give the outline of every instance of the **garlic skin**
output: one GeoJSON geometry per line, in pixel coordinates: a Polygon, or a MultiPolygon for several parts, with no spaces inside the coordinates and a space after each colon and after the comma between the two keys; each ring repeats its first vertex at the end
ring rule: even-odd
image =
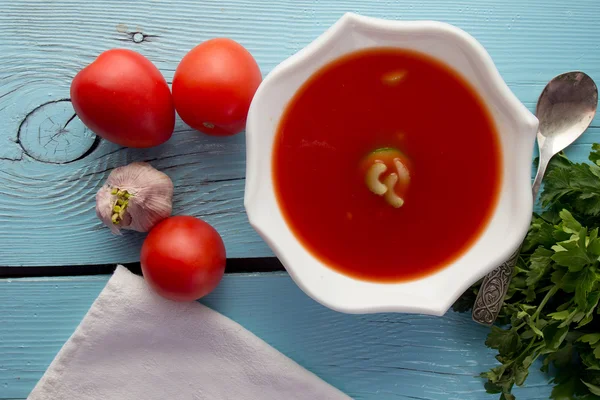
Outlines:
{"type": "Polygon", "coordinates": [[[96,194],[96,213],[99,219],[109,228],[113,234],[120,235],[122,228],[141,232],[147,232],[157,223],[171,215],[172,210],[173,184],[170,178],[164,173],[157,170],[145,162],[135,162],[125,166],[116,168],[110,174],[106,182],[96,194]]]}

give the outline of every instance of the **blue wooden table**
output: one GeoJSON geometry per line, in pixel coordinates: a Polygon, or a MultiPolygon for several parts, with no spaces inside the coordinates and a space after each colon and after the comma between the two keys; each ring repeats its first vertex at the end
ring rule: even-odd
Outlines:
{"type": "MultiPolygon", "coordinates": [[[[108,275],[55,277],[49,275],[64,274],[63,265],[72,273],[94,271],[94,266],[138,262],[142,233],[115,237],[94,216],[94,196],[112,168],[143,159],[169,175],[175,184],[174,213],[200,216],[215,226],[222,235],[234,265],[261,270],[260,263],[249,257],[272,257],[272,253],[249,226],[243,208],[245,148],[243,134],[222,140],[200,135],[178,121],[173,139],[160,147],[144,150],[126,149],[98,139],[76,119],[68,98],[70,81],[78,71],[106,49],[122,46],[139,52],[154,62],[170,82],[179,59],[194,45],[215,36],[230,36],[252,51],[265,75],[278,63],[310,42],[347,11],[393,19],[432,19],[452,23],[471,33],[487,48],[509,86],[531,111],[546,81],[564,71],[581,69],[600,82],[600,1],[582,0],[575,3],[552,0],[456,0],[452,1],[296,0],[112,0],[0,0],[0,270],[4,276],[38,276],[31,278],[0,280],[0,399],[25,399],[106,283],[108,275]]],[[[343,315],[326,309],[306,297],[283,272],[226,275],[220,287],[203,302],[235,320],[291,358],[356,399],[496,399],[485,393],[477,374],[495,364],[494,353],[483,345],[487,329],[471,322],[470,316],[451,312],[442,318],[408,315],[343,315]]],[[[520,399],[544,399],[549,397],[548,377],[533,369],[525,388],[515,391],[520,399]]],[[[567,153],[576,160],[585,159],[591,143],[600,141],[600,125],[597,118],[590,129],[567,153]]]]}

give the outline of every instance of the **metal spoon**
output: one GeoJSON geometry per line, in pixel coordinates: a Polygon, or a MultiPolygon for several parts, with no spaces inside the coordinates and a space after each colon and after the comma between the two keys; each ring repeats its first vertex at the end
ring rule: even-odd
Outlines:
{"type": "MultiPolygon", "coordinates": [[[[547,85],[541,94],[536,107],[536,114],[539,121],[539,129],[537,135],[537,140],[539,151],[539,158],[538,169],[533,183],[532,192],[534,203],[537,198],[544,174],[551,158],[576,140],[590,125],[596,112],[598,100],[598,90],[593,80],[583,72],[575,71],[562,74],[552,79],[547,85]]],[[[472,312],[473,321],[490,326],[494,322],[503,304],[504,297],[508,289],[514,268],[520,252],[520,247],[506,262],[485,277],[479,291],[472,312]]]]}

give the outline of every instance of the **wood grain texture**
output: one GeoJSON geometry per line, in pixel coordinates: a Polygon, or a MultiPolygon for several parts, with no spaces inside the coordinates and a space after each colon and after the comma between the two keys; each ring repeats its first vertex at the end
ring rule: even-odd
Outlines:
{"type": "MultiPolygon", "coordinates": [[[[472,322],[469,314],[448,313],[444,318],[394,314],[350,315],[334,312],[321,306],[304,295],[286,274],[275,273],[258,275],[228,275],[204,303],[236,321],[289,357],[356,399],[441,400],[490,400],[498,397],[484,393],[483,381],[475,376],[496,363],[491,352],[484,344],[487,329],[472,322]]],[[[74,330],[106,283],[108,276],[0,280],[0,399],[26,397],[60,348],[74,330]]],[[[548,398],[550,390],[547,377],[533,367],[526,387],[516,392],[520,400],[539,400],[548,398]]]]}
{"type": "MultiPolygon", "coordinates": [[[[67,102],[55,103],[68,98],[70,81],[78,71],[105,49],[123,47],[138,51],[150,58],[170,82],[179,59],[195,44],[215,36],[227,36],[239,41],[254,54],[264,75],[281,61],[306,45],[347,11],[394,19],[433,19],[455,24],[475,36],[489,51],[505,80],[526,106],[533,110],[537,97],[548,80],[559,73],[580,68],[600,82],[600,27],[597,22],[600,6],[598,0],[583,0],[573,3],[557,0],[506,1],[484,0],[431,1],[401,0],[376,1],[366,0],[204,0],[81,1],[77,0],[0,0],[0,175],[0,266],[101,264],[137,261],[143,235],[133,233],[117,239],[99,224],[94,214],[94,195],[112,168],[134,161],[148,161],[171,176],[176,186],[174,213],[202,216],[223,235],[230,257],[255,257],[273,254],[248,224],[243,207],[245,148],[243,135],[225,139],[210,138],[194,132],[178,121],[174,136],[168,143],[150,150],[124,149],[106,142],[93,142],[77,119],[69,120],[72,114],[67,102]]],[[[569,152],[577,159],[585,158],[591,142],[600,141],[600,127],[597,118],[593,127],[569,152]]]]}

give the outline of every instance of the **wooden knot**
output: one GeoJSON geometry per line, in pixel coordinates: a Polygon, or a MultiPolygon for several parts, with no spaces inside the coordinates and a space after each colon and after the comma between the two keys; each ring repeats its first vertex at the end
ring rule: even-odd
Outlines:
{"type": "Polygon", "coordinates": [[[62,164],[72,162],[84,158],[96,148],[100,140],[92,131],[87,128],[77,116],[69,99],[61,99],[42,104],[28,113],[20,125],[18,133],[18,143],[22,148],[25,154],[36,160],[47,163],[62,164]]]}
{"type": "Polygon", "coordinates": [[[132,38],[132,41],[135,43],[140,43],[145,40],[144,39],[145,37],[143,33],[139,32],[135,32],[131,34],[132,38]]]}
{"type": "Polygon", "coordinates": [[[124,24],[118,24],[116,28],[117,32],[121,35],[116,40],[123,41],[130,41],[134,43],[139,44],[145,42],[150,42],[154,39],[160,37],[157,35],[152,35],[143,33],[141,27],[136,27],[135,30],[131,30],[124,24]]]}
{"type": "Polygon", "coordinates": [[[146,34],[140,31],[136,31],[134,32],[126,32],[127,37],[129,38],[125,40],[130,40],[135,43],[138,44],[144,42],[150,42],[159,37],[158,35],[154,35],[146,34]]]}

